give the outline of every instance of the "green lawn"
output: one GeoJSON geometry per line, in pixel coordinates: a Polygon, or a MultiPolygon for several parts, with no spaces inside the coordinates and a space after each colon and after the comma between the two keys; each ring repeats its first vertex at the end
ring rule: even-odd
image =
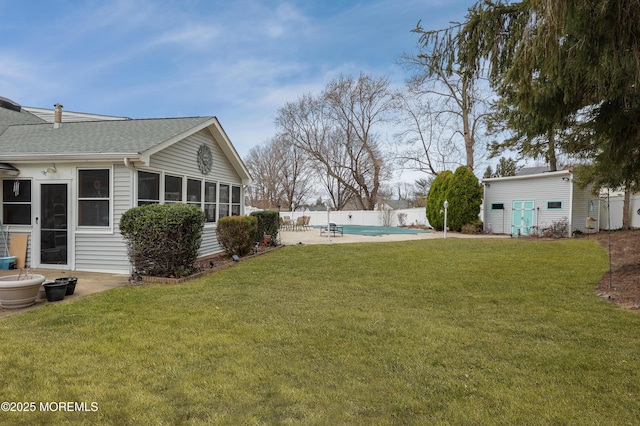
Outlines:
{"type": "Polygon", "coordinates": [[[569,425],[636,424],[640,418],[640,315],[620,309],[595,296],[595,286],[608,267],[607,253],[594,242],[585,239],[557,241],[452,239],[376,244],[287,247],[180,286],[149,285],[123,288],[65,303],[54,304],[0,321],[0,391],[3,401],[37,402],[64,401],[98,403],[96,412],[0,412],[0,424],[33,424],[69,421],[90,424],[493,424],[556,424],[569,425]]]}

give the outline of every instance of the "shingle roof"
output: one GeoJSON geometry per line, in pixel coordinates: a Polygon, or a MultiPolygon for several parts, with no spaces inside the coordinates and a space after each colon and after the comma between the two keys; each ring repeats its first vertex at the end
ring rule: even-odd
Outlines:
{"type": "MultiPolygon", "coordinates": [[[[99,154],[103,153],[118,154],[139,154],[213,119],[213,117],[191,117],[187,118],[139,119],[133,120],[63,123],[59,128],[55,128],[51,123],[41,124],[16,124],[8,126],[0,135],[0,155],[12,155],[83,154],[99,154]]],[[[0,116],[0,123],[4,124],[3,116],[0,116]]],[[[39,118],[33,116],[37,121],[43,123],[39,118]]]]}
{"type": "Polygon", "coordinates": [[[524,167],[517,172],[516,175],[519,176],[531,175],[549,172],[549,167],[547,166],[536,166],[534,167],[524,167]]]}
{"type": "Polygon", "coordinates": [[[5,108],[0,108],[0,136],[5,132],[8,127],[15,125],[26,124],[30,124],[45,123],[45,121],[30,113],[23,110],[19,112],[5,108]]]}

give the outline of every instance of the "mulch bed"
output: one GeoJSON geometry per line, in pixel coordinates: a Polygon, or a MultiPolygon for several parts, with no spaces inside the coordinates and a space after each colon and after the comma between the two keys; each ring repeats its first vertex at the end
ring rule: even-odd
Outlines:
{"type": "Polygon", "coordinates": [[[611,275],[608,273],[604,275],[598,285],[597,290],[598,295],[626,309],[640,312],[640,230],[629,230],[627,231],[603,231],[580,238],[594,238],[607,250],[611,249],[611,275]]]}
{"type": "MultiPolygon", "coordinates": [[[[202,258],[197,260],[195,265],[196,271],[192,274],[188,276],[179,278],[169,277],[160,277],[146,276],[132,277],[129,282],[133,284],[151,283],[180,284],[226,268],[238,263],[233,261],[232,257],[223,253],[202,258]]],[[[251,253],[245,256],[241,257],[239,261],[249,259],[278,249],[283,246],[256,246],[251,253]]]]}

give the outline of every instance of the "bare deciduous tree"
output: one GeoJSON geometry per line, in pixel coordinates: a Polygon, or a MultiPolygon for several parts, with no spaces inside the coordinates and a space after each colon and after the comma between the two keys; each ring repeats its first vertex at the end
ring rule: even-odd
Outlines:
{"type": "MultiPolygon", "coordinates": [[[[414,99],[410,109],[406,104],[404,108],[413,129],[421,128],[425,143],[422,153],[431,161],[440,160],[438,164],[460,162],[473,172],[477,160],[486,157],[484,150],[478,150],[477,138],[485,130],[488,111],[488,95],[484,96],[480,93],[478,75],[463,72],[453,64],[445,63],[442,59],[443,53],[429,45],[421,45],[416,55],[405,55],[401,61],[408,67],[417,71],[407,84],[407,94],[414,99]],[[463,162],[459,158],[448,158],[457,151],[463,153],[463,162]],[[435,128],[426,121],[420,121],[422,117],[435,123],[435,128]],[[417,109],[415,105],[427,105],[428,108],[417,109]]],[[[443,171],[435,168],[421,168],[433,175],[433,171],[443,171]]]]}
{"type": "Polygon", "coordinates": [[[247,157],[246,163],[254,179],[254,184],[249,192],[252,205],[262,208],[272,208],[279,206],[292,210],[294,206],[302,205],[313,190],[313,176],[308,166],[309,160],[305,152],[290,144],[283,138],[275,138],[261,145],[255,147],[250,150],[247,157]]]}
{"type": "Polygon", "coordinates": [[[357,208],[371,210],[375,208],[381,183],[390,176],[390,164],[375,129],[389,119],[394,107],[394,93],[390,90],[388,79],[361,75],[356,79],[349,77],[342,77],[329,83],[320,96],[305,95],[296,102],[290,102],[280,109],[276,122],[281,136],[297,147],[305,151],[316,163],[316,169],[325,171],[328,187],[334,179],[334,184],[339,185],[349,192],[357,208]]]}
{"type": "Polygon", "coordinates": [[[436,100],[417,86],[408,83],[406,92],[399,97],[398,108],[400,112],[398,119],[398,123],[400,130],[395,136],[398,142],[397,148],[398,150],[397,157],[403,168],[419,171],[435,177],[440,171],[456,167],[464,156],[456,144],[451,142],[451,136],[443,137],[446,133],[453,134],[454,132],[450,130],[445,116],[439,114],[436,100]]]}

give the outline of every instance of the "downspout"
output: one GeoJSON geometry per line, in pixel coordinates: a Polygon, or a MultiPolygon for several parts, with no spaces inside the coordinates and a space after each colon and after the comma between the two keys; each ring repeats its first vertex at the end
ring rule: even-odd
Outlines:
{"type": "Polygon", "coordinates": [[[130,195],[131,193],[130,202],[130,208],[134,207],[134,197],[136,193],[135,190],[135,175],[136,169],[134,165],[130,162],[129,158],[125,157],[123,160],[124,164],[125,167],[130,170],[130,195]]]}
{"type": "MultiPolygon", "coordinates": [[[[124,157],[123,161],[124,165],[130,172],[130,203],[129,207],[131,208],[134,207],[134,198],[136,193],[135,190],[135,182],[136,170],[134,165],[130,162],[129,158],[124,157]]],[[[129,262],[129,274],[133,274],[134,270],[133,269],[133,263],[129,262]]]]}
{"type": "Polygon", "coordinates": [[[571,237],[573,234],[573,200],[574,192],[573,177],[573,173],[570,173],[569,180],[570,189],[569,196],[569,223],[568,230],[569,234],[568,237],[571,237]]]}
{"type": "Polygon", "coordinates": [[[132,163],[130,162],[129,158],[124,157],[126,158],[123,159],[124,163],[124,166],[129,169],[129,170],[134,171],[136,170],[132,163]]]}
{"type": "Polygon", "coordinates": [[[489,233],[490,231],[487,227],[487,223],[486,218],[487,214],[486,195],[486,185],[483,181],[482,185],[483,187],[483,200],[482,198],[483,209],[482,213],[483,213],[482,221],[482,225],[485,232],[485,233],[489,233]]]}

